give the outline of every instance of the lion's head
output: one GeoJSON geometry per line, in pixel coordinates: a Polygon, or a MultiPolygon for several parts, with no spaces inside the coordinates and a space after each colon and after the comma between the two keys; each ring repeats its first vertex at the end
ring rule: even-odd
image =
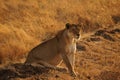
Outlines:
{"type": "Polygon", "coordinates": [[[67,23],[66,25],[66,29],[67,29],[69,33],[68,34],[69,36],[76,39],[80,39],[81,35],[82,26],[77,24],[73,24],[67,23]]]}

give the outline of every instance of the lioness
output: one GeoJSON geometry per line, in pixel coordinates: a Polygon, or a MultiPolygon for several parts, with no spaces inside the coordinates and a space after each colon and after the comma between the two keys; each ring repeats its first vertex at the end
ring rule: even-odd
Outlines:
{"type": "Polygon", "coordinates": [[[61,63],[62,59],[63,60],[67,67],[69,71],[72,76],[76,76],[76,75],[74,71],[74,63],[75,59],[74,61],[75,56],[74,54],[76,51],[76,43],[80,38],[81,30],[81,26],[75,24],[71,24],[67,23],[66,26],[67,27],[63,30],[62,30],[59,32],[58,33],[55,37],[47,41],[42,43],[43,44],[40,44],[34,48],[30,51],[25,62],[25,64],[41,64],[47,67],[58,70],[65,70],[65,68],[62,68],[56,66],[60,63],[61,63]]]}

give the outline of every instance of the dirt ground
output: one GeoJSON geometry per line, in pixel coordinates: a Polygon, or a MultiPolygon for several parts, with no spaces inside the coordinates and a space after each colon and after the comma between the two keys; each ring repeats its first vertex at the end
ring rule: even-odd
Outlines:
{"type": "Polygon", "coordinates": [[[77,73],[77,77],[75,78],[71,77],[67,72],[61,72],[53,70],[50,70],[46,68],[35,67],[28,65],[30,66],[26,66],[21,63],[15,64],[10,65],[12,66],[7,66],[6,69],[1,69],[0,72],[0,80],[120,80],[120,25],[116,25],[115,27],[104,29],[100,29],[93,33],[94,34],[89,35],[86,37],[82,38],[82,40],[77,43],[77,48],[75,70],[77,73]]]}

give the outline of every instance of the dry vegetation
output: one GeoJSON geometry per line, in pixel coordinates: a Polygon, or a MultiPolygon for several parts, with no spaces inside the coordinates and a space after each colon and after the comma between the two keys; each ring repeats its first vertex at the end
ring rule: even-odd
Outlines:
{"type": "MultiPolygon", "coordinates": [[[[65,27],[64,25],[68,22],[73,23],[81,23],[81,21],[84,25],[84,29],[83,38],[85,34],[85,37],[85,38],[81,39],[86,41],[81,41],[79,42],[77,55],[76,59],[76,69],[79,73],[79,79],[85,80],[94,79],[99,80],[101,76],[103,80],[118,80],[114,78],[113,79],[103,78],[104,74],[111,75],[116,75],[120,76],[120,42],[120,36],[119,32],[120,24],[119,25],[120,17],[120,0],[0,0],[0,66],[4,65],[5,64],[9,64],[19,62],[24,62],[24,60],[27,54],[30,50],[32,48],[36,45],[48,39],[56,34],[56,32],[57,32],[65,27]],[[100,28],[103,30],[97,32],[92,36],[86,37],[91,32],[95,33],[95,30],[99,29],[100,28]],[[84,51],[79,51],[79,48],[83,50],[84,51]],[[82,45],[82,47],[80,46],[79,45],[82,45]],[[116,30],[115,32],[113,31],[116,30]],[[100,45],[99,47],[97,46],[100,45]]],[[[54,72],[58,75],[54,75],[53,73],[48,73],[51,75],[47,75],[43,74],[44,78],[46,79],[48,78],[52,80],[56,80],[54,76],[60,79],[60,80],[64,80],[64,76],[68,76],[66,75],[59,72],[54,72]]],[[[28,79],[34,80],[37,76],[37,78],[41,78],[39,75],[28,79]]],[[[67,78],[72,79],[69,76],[67,78]]]]}

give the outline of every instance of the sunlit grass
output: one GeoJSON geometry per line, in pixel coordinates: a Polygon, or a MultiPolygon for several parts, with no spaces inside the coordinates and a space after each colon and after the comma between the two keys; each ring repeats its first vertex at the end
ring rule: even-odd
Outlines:
{"type": "MultiPolygon", "coordinates": [[[[111,18],[112,14],[113,15],[119,14],[120,8],[119,9],[120,2],[117,0],[0,0],[0,62],[3,63],[14,61],[18,60],[25,57],[25,56],[30,50],[32,48],[36,45],[40,43],[47,38],[47,39],[52,35],[53,35],[58,31],[64,28],[66,23],[68,22],[73,23],[80,23],[79,19],[82,17],[83,18],[92,22],[92,23],[96,23],[100,25],[100,27],[106,27],[110,26],[114,24],[111,18]]],[[[91,26],[91,28],[88,28],[88,33],[92,28],[94,26],[91,26]]]]}

